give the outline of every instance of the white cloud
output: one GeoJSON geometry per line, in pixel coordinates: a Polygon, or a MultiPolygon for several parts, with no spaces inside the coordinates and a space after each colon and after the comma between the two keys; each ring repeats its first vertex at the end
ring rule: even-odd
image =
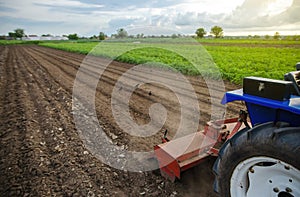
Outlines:
{"type": "Polygon", "coordinates": [[[224,28],[225,35],[239,33],[246,35],[252,32],[259,34],[264,34],[268,31],[272,32],[277,31],[288,34],[297,34],[300,30],[299,22],[300,20],[300,16],[299,12],[300,8],[298,1],[286,0],[285,3],[281,0],[245,0],[242,4],[230,12],[215,14],[211,12],[192,12],[178,13],[173,19],[175,24],[182,29],[187,29],[191,31],[195,31],[195,27],[200,26],[205,28],[209,32],[211,26],[218,25],[224,28]]]}
{"type": "Polygon", "coordinates": [[[212,1],[210,0],[187,0],[182,3],[172,6],[177,12],[189,12],[204,13],[202,12],[213,14],[228,13],[235,9],[238,6],[242,4],[244,0],[229,0],[231,1],[217,0],[212,1]]]}
{"type": "MultiPolygon", "coordinates": [[[[84,8],[102,8],[102,5],[88,4],[77,1],[65,0],[60,1],[48,0],[44,1],[34,0],[23,0],[21,1],[13,0],[2,2],[3,6],[14,10],[14,12],[8,11],[4,11],[0,13],[0,17],[10,18],[14,19],[13,21],[19,20],[23,22],[22,26],[25,28],[26,32],[30,32],[36,34],[41,34],[47,32],[53,32],[57,34],[78,32],[79,34],[84,35],[93,31],[104,27],[108,27],[107,20],[108,22],[109,18],[99,14],[94,14],[93,11],[88,11],[88,13],[83,13],[72,11],[72,9],[76,8],[80,8],[82,12],[84,8]],[[49,23],[49,28],[42,26],[39,31],[33,32],[32,28],[36,30],[38,29],[37,25],[41,26],[40,23],[44,23],[49,23]],[[62,9],[58,9],[59,6],[62,9]]],[[[14,29],[7,29],[3,30],[0,26],[1,33],[4,34],[14,29]]],[[[14,27],[17,28],[18,26],[14,27]]]]}
{"type": "Polygon", "coordinates": [[[98,34],[100,30],[108,34],[115,33],[117,29],[121,27],[134,29],[142,26],[173,29],[188,34],[194,33],[198,27],[204,27],[209,31],[210,26],[217,25],[223,26],[225,32],[230,32],[259,31],[261,28],[273,30],[274,29],[287,31],[289,27],[293,31],[300,31],[299,23],[300,19],[299,12],[300,8],[298,0],[294,0],[292,5],[292,0],[233,0],[229,1],[217,0],[213,1],[207,0],[183,0],[161,1],[148,1],[130,0],[126,1],[113,0],[107,1],[101,0],[95,1],[79,0],[12,0],[0,2],[0,19],[2,24],[0,27],[0,34],[4,34],[14,29],[7,29],[12,27],[17,28],[21,26],[25,28],[26,32],[41,34],[51,32],[60,33],[71,33],[76,32],[82,35],[98,34]],[[47,26],[40,26],[41,23],[50,24],[47,26]]]}
{"type": "Polygon", "coordinates": [[[268,13],[268,15],[276,15],[281,13],[291,6],[291,5],[293,2],[293,0],[277,0],[272,2],[267,6],[266,13],[268,13]]]}
{"type": "Polygon", "coordinates": [[[225,18],[224,23],[225,26],[231,28],[240,28],[263,27],[268,27],[284,25],[291,23],[284,18],[278,17],[284,13],[288,12],[288,8],[291,6],[292,2],[291,0],[285,0],[286,4],[280,9],[276,6],[273,5],[283,5],[281,0],[266,0],[262,2],[259,0],[245,0],[242,6],[238,7],[229,15],[225,18]],[[273,13],[280,11],[280,14],[275,14],[273,13]]]}
{"type": "Polygon", "coordinates": [[[69,7],[86,8],[95,8],[104,7],[103,5],[93,4],[81,3],[83,2],[72,0],[58,0],[60,1],[54,0],[44,0],[42,1],[33,1],[33,3],[35,3],[39,5],[51,6],[60,7],[69,7]]]}

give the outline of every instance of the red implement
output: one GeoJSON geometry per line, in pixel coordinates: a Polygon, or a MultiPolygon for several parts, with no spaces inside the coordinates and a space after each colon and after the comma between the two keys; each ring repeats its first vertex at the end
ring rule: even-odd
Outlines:
{"type": "Polygon", "coordinates": [[[163,139],[163,143],[154,147],[154,151],[159,165],[162,176],[166,177],[172,181],[175,181],[176,178],[181,179],[181,172],[186,170],[197,165],[205,160],[209,155],[217,156],[218,152],[218,145],[226,140],[229,135],[236,132],[242,127],[242,121],[238,118],[233,119],[229,119],[224,121],[209,122],[203,131],[198,132],[190,134],[186,136],[182,137],[169,141],[165,140],[166,138],[163,139]]]}

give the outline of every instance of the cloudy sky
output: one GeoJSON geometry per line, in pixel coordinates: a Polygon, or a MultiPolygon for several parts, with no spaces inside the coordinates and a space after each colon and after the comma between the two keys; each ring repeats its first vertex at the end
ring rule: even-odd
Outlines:
{"type": "Polygon", "coordinates": [[[77,33],[82,36],[90,36],[96,34],[102,31],[109,35],[116,32],[117,29],[124,28],[131,34],[143,33],[146,34],[157,34],[172,33],[193,34],[198,27],[204,27],[208,32],[212,26],[217,25],[222,26],[226,35],[252,35],[256,34],[261,35],[273,35],[277,30],[281,34],[300,35],[300,0],[213,0],[118,0],[0,0],[0,35],[4,35],[17,28],[24,28],[26,34],[35,34],[39,35],[44,34],[60,35],[73,33],[77,33]]]}

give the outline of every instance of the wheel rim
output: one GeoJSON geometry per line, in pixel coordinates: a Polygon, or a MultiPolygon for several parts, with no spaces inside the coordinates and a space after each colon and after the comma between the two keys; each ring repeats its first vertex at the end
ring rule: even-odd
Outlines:
{"type": "Polygon", "coordinates": [[[251,196],[300,196],[300,171],[291,165],[284,162],[280,160],[268,157],[252,157],[245,160],[238,164],[234,170],[230,182],[230,192],[232,197],[251,196]]]}

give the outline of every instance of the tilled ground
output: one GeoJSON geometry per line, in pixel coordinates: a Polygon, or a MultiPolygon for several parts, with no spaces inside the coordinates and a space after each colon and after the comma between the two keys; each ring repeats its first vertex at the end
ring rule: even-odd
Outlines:
{"type": "MultiPolygon", "coordinates": [[[[0,196],[160,196],[216,196],[213,192],[213,175],[211,171],[214,159],[210,158],[199,166],[184,173],[182,180],[174,183],[169,182],[153,171],[147,172],[132,172],[115,169],[103,163],[92,154],[84,145],[79,135],[74,122],[72,106],[73,85],[78,70],[85,56],[37,46],[0,46],[0,187],[0,196]]],[[[113,116],[111,108],[111,93],[118,79],[134,65],[112,62],[105,70],[99,81],[95,95],[95,100],[97,116],[104,131],[111,139],[114,144],[129,150],[140,151],[150,151],[154,145],[160,143],[160,132],[150,137],[143,138],[131,136],[119,127],[113,116]]],[[[159,84],[138,84],[146,74],[136,71],[131,75],[127,76],[131,82],[136,81],[137,86],[130,99],[129,108],[132,119],[140,125],[150,122],[149,107],[155,103],[160,103],[166,108],[168,116],[162,130],[168,129],[172,137],[180,124],[180,104],[175,94],[168,88],[159,84]]],[[[210,119],[211,110],[209,93],[204,80],[198,77],[187,77],[195,90],[199,105],[201,117],[199,129],[203,128],[204,123],[210,119]]],[[[97,78],[94,74],[96,69],[104,65],[107,60],[91,56],[85,64],[89,65],[82,71],[89,77],[97,78]]],[[[231,117],[235,115],[242,106],[238,103],[234,103],[227,110],[227,116],[231,117]]],[[[154,77],[171,78],[169,71],[150,68],[160,72],[154,77]]],[[[238,88],[229,83],[225,83],[227,90],[238,88]]],[[[182,96],[188,99],[190,96],[188,92],[184,91],[182,96]]],[[[187,119],[191,118],[186,114],[187,119]]]]}

